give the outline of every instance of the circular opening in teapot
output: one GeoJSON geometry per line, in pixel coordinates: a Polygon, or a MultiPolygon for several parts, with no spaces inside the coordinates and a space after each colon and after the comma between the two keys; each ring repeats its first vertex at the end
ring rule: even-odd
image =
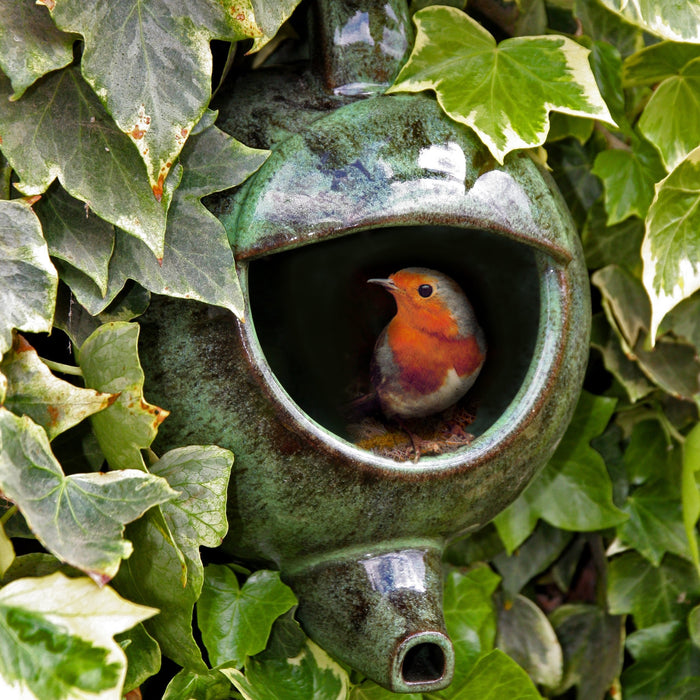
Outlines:
{"type": "Polygon", "coordinates": [[[368,278],[385,277],[405,267],[427,267],[448,274],[461,286],[471,302],[488,341],[487,358],[476,382],[462,400],[474,416],[468,430],[477,439],[500,417],[519,391],[531,364],[540,329],[540,281],[542,256],[526,245],[485,230],[443,226],[416,226],[368,230],[263,257],[249,262],[248,277],[252,323],[265,359],[287,394],[314,421],[341,438],[353,441],[348,431],[347,403],[371,389],[369,367],[375,341],[396,310],[393,298],[382,288],[367,283],[368,278]]]}

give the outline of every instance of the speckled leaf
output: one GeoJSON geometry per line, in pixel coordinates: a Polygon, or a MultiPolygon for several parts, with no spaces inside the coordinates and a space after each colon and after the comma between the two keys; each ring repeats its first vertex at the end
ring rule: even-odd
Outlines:
{"type": "MultiPolygon", "coordinates": [[[[153,192],[158,200],[162,196],[164,181],[194,126],[202,116],[211,96],[212,59],[209,43],[213,37],[236,41],[246,36],[262,37],[265,33],[257,24],[250,11],[250,2],[193,0],[185,5],[177,0],[123,0],[118,3],[76,0],[43,0],[52,10],[53,17],[61,29],[81,34],[86,39],[81,70],[120,128],[136,145],[145,163],[153,192]]],[[[272,8],[272,3],[257,2],[264,10],[265,27],[273,31],[296,3],[287,1],[272,8]]]]}
{"type": "Polygon", "coordinates": [[[700,57],[685,65],[677,75],[665,79],[654,91],[645,108],[639,121],[639,128],[646,138],[656,146],[660,153],[668,171],[677,167],[700,142],[700,57]],[[669,109],[669,105],[673,105],[673,109],[669,109]]]}
{"type": "Polygon", "coordinates": [[[625,60],[623,68],[623,80],[625,87],[632,87],[657,84],[670,77],[678,75],[686,64],[695,59],[700,57],[700,46],[695,44],[687,44],[668,41],[663,41],[647,47],[630,56],[625,60]]]}
{"type": "Polygon", "coordinates": [[[700,43],[700,4],[695,0],[684,0],[680,2],[662,2],[658,0],[599,0],[603,5],[620,16],[627,21],[657,36],[674,41],[700,43]]]}
{"type": "Polygon", "coordinates": [[[34,349],[19,333],[15,339],[12,350],[3,359],[0,368],[8,380],[7,394],[5,406],[17,415],[26,415],[45,429],[50,440],[87,417],[107,407],[118,397],[114,394],[106,394],[76,386],[55,376],[41,360],[34,349]]]}
{"type": "Polygon", "coordinates": [[[589,51],[564,36],[517,37],[505,40],[497,46],[493,37],[474,20],[454,8],[431,7],[414,14],[418,34],[414,50],[389,92],[434,90],[440,104],[448,115],[474,129],[500,163],[511,150],[541,145],[546,138],[549,127],[548,113],[552,110],[614,123],[599,93],[587,59],[589,51]]]}
{"type": "Polygon", "coordinates": [[[218,547],[228,530],[225,511],[227,488],[233,457],[229,451],[213,446],[190,446],[169,451],[151,467],[152,473],[166,479],[170,486],[180,492],[180,496],[160,508],[160,513],[174,541],[164,532],[155,509],[129,527],[126,534],[134,541],[134,553],[123,565],[114,581],[117,589],[131,599],[161,608],[161,615],[146,624],[148,631],[156,638],[164,654],[186,668],[201,673],[207,671],[192,633],[193,606],[200,596],[204,577],[199,546],[218,547]],[[182,577],[181,558],[184,554],[186,578],[182,577]]]}
{"type": "Polygon", "coordinates": [[[700,147],[694,150],[670,175],[656,186],[656,195],[648,214],[646,222],[646,233],[642,248],[644,265],[643,282],[651,302],[652,311],[650,329],[652,343],[655,338],[659,325],[668,311],[700,288],[700,147]]]}
{"type": "MultiPolygon", "coordinates": [[[[10,92],[9,81],[0,74],[0,130],[3,152],[22,180],[17,186],[24,194],[42,194],[57,177],[69,194],[83,202],[99,216],[144,241],[157,257],[162,257],[167,210],[172,192],[167,188],[161,201],[156,201],[146,179],[146,172],[137,150],[125,135],[119,131],[77,68],[69,68],[46,75],[19,100],[13,103],[6,99],[10,92]]],[[[109,53],[110,60],[117,64],[113,53],[109,53]]]]}
{"type": "Polygon", "coordinates": [[[12,328],[30,332],[49,332],[52,326],[58,278],[55,269],[50,260],[46,243],[42,235],[40,222],[28,204],[19,200],[0,200],[0,278],[3,282],[0,286],[0,355],[4,354],[12,345],[12,328]]]}
{"type": "Polygon", "coordinates": [[[672,555],[666,555],[660,566],[655,567],[636,552],[632,551],[621,554],[612,560],[609,565],[608,594],[609,611],[613,614],[632,613],[636,626],[640,628],[674,620],[684,620],[700,594],[700,581],[694,567],[688,562],[672,555]]]}
{"type": "Polygon", "coordinates": [[[39,78],[48,72],[64,67],[73,61],[72,46],[77,37],[58,30],[46,9],[38,6],[34,0],[0,0],[0,68],[10,78],[14,92],[12,100],[19,99],[27,88],[39,78]]]}
{"type": "Polygon", "coordinates": [[[79,360],[86,386],[107,393],[120,393],[119,398],[108,408],[92,417],[93,428],[103,452],[112,469],[132,468],[146,470],[141,450],[149,447],[156,435],[158,427],[167,416],[168,412],[145,401],[143,394],[144,375],[138,359],[138,323],[114,322],[102,325],[87,339],[80,349],[79,360]]]}
{"type": "Polygon", "coordinates": [[[633,632],[627,639],[627,648],[636,661],[625,670],[621,678],[626,697],[633,699],[690,700],[698,695],[684,696],[681,690],[688,680],[700,675],[700,652],[690,641],[684,624],[679,622],[656,624],[651,627],[633,632]]]}
{"type": "Polygon", "coordinates": [[[700,493],[697,478],[700,467],[700,424],[697,424],[688,434],[683,445],[681,494],[682,510],[682,516],[686,537],[686,541],[689,545],[692,558],[696,567],[700,573],[700,555],[698,548],[696,529],[700,513],[700,493]]]}
{"type": "MultiPolygon", "coordinates": [[[[114,248],[115,230],[113,225],[95,215],[85,204],[67,194],[56,182],[34,207],[36,213],[41,223],[51,256],[61,259],[79,270],[90,278],[100,289],[104,295],[107,289],[109,263],[114,248]]],[[[145,255],[153,257],[151,252],[146,249],[145,255]]]]}
{"type": "Polygon", "coordinates": [[[620,616],[611,616],[603,609],[595,605],[579,604],[566,604],[556,609],[552,614],[550,619],[563,650],[564,656],[564,675],[554,694],[559,695],[574,685],[578,687],[578,697],[587,700],[604,700],[610,687],[622,669],[624,629],[624,618],[620,616]]]}
{"type": "Polygon", "coordinates": [[[213,564],[206,567],[204,585],[201,596],[197,604],[197,620],[212,666],[225,666],[233,668],[241,668],[247,658],[264,650],[274,621],[296,604],[297,600],[292,590],[280,580],[279,572],[261,570],[253,573],[240,588],[235,572],[226,566],[213,564]],[[220,623],[226,619],[226,626],[220,623]]]}
{"type": "Polygon", "coordinates": [[[108,587],[99,587],[87,578],[68,578],[59,572],[45,577],[29,577],[8,584],[0,590],[0,645],[2,660],[0,667],[0,694],[5,698],[15,698],[45,700],[49,698],[75,698],[101,700],[116,700],[120,699],[126,668],[126,660],[123,652],[113,638],[118,633],[157,613],[157,611],[124,600],[108,587]]]}
{"type": "Polygon", "coordinates": [[[347,672],[324,651],[308,639],[306,644],[299,655],[291,659],[258,659],[254,657],[249,658],[245,667],[245,674],[236,669],[222,668],[221,672],[227,676],[245,700],[278,700],[283,697],[287,700],[346,700],[349,688],[349,680],[347,672]]]}
{"type": "Polygon", "coordinates": [[[656,150],[647,142],[641,139],[634,139],[631,150],[604,150],[596,158],[593,171],[605,184],[605,204],[608,215],[607,225],[612,226],[634,215],[644,220],[654,196],[654,184],[664,178],[666,173],[656,150]]]}
{"type": "Polygon", "coordinates": [[[164,479],[141,472],[130,470],[101,473],[76,474],[66,477],[52,453],[45,431],[27,417],[18,417],[4,408],[0,408],[0,428],[3,450],[0,454],[0,490],[19,507],[33,532],[46,548],[58,558],[84,571],[102,584],[114,576],[122,559],[129,556],[132,550],[131,543],[123,539],[124,524],[136,519],[153,506],[171,499],[175,494],[164,479]]]}
{"type": "Polygon", "coordinates": [[[498,618],[498,633],[495,645],[526,670],[535,683],[551,688],[557,688],[562,680],[563,666],[562,650],[552,626],[542,610],[528,598],[519,594],[507,605],[499,605],[498,618]]]}

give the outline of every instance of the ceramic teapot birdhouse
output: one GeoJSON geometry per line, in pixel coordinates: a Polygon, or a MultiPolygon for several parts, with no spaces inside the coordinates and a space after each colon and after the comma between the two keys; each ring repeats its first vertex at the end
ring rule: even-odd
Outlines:
{"type": "Polygon", "coordinates": [[[171,298],[157,299],[143,322],[142,351],[148,398],[172,411],[158,438],[163,446],[216,443],[236,453],[229,494],[230,533],[224,545],[233,557],[280,570],[299,598],[298,616],[307,633],[329,652],[394,692],[433,692],[450,684],[455,654],[443,622],[441,556],[448,539],[481,527],[516,498],[555,450],[576,404],[586,365],[590,319],[587,277],[578,238],[563,200],[550,179],[527,154],[512,154],[499,166],[470,130],[446,117],[430,95],[383,95],[411,49],[412,31],[405,0],[317,2],[313,24],[320,53],[308,62],[276,65],[243,78],[219,104],[219,125],[244,143],[273,150],[268,160],[243,187],[220,198],[213,207],[229,232],[246,302],[244,323],[223,309],[171,298]],[[406,438],[406,450],[376,447],[386,435],[402,437],[405,428],[382,415],[357,420],[347,418],[347,403],[372,390],[370,371],[374,342],[397,310],[388,291],[366,281],[415,267],[441,271],[464,290],[484,335],[485,362],[462,402],[470,421],[457,426],[470,437],[450,445],[450,429],[432,417],[434,434],[419,439],[419,455],[406,438]]]}

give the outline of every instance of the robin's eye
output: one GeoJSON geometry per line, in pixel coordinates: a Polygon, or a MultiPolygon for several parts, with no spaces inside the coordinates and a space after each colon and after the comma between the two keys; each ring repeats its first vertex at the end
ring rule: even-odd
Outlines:
{"type": "Polygon", "coordinates": [[[418,292],[421,297],[425,298],[430,297],[433,292],[433,287],[428,284],[423,284],[418,287],[418,292]]]}

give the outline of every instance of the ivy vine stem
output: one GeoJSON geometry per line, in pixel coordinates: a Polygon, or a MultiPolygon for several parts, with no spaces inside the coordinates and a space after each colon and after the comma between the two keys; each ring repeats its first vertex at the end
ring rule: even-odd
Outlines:
{"type": "Polygon", "coordinates": [[[82,377],[83,373],[80,367],[57,362],[43,358],[41,358],[43,363],[53,371],[74,376],[82,377]]]}

